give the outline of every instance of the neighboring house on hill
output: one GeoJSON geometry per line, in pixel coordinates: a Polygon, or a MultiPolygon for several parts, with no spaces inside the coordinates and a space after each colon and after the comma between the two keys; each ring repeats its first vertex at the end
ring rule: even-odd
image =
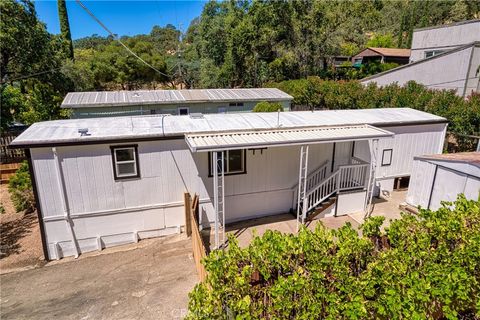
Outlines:
{"type": "Polygon", "coordinates": [[[180,232],[185,224],[183,201],[185,191],[199,194],[200,222],[206,227],[213,222],[219,224],[294,211],[300,223],[305,222],[325,204],[323,215],[341,215],[365,210],[374,193],[392,191],[398,179],[409,180],[413,157],[424,154],[441,153],[447,125],[447,119],[408,108],[382,109],[220,114],[174,116],[162,115],[62,120],[35,123],[12,142],[11,147],[25,148],[29,161],[46,259],[57,259],[107,247],[180,232]]]}
{"type": "Polygon", "coordinates": [[[413,33],[411,48],[410,62],[413,62],[428,58],[453,49],[467,45],[480,40],[480,20],[477,19],[445,25],[415,29],[413,33]]]}
{"type": "Polygon", "coordinates": [[[351,60],[354,66],[359,66],[371,62],[389,63],[406,64],[409,62],[410,54],[410,49],[386,48],[369,47],[364,49],[352,57],[351,60]]]}
{"type": "Polygon", "coordinates": [[[401,86],[412,80],[433,89],[442,89],[455,90],[459,96],[466,97],[473,92],[480,92],[480,20],[472,20],[453,24],[419,29],[414,30],[410,60],[410,64],[399,67],[361,79],[361,83],[366,84],[374,82],[381,86],[397,83],[401,86]]]}
{"type": "Polygon", "coordinates": [[[458,194],[463,193],[467,199],[478,200],[480,196],[480,152],[471,152],[467,153],[439,154],[420,156],[414,157],[412,172],[412,176],[406,200],[408,204],[434,210],[437,210],[441,205],[441,201],[453,201],[457,198],[458,194]]]}
{"type": "Polygon", "coordinates": [[[213,89],[157,90],[119,91],[87,92],[76,92],[68,93],[60,107],[72,110],[71,118],[86,118],[120,116],[159,114],[186,115],[192,113],[221,113],[244,112],[252,111],[256,104],[261,101],[276,102],[280,103],[285,110],[290,110],[293,97],[276,88],[257,88],[253,89],[213,89]]]}

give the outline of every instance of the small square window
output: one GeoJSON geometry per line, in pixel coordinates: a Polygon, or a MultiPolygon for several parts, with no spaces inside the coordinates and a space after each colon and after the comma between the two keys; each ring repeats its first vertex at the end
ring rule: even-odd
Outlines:
{"type": "Polygon", "coordinates": [[[178,110],[178,114],[181,115],[188,115],[189,113],[189,107],[179,107],[178,110]]]}
{"type": "Polygon", "coordinates": [[[383,166],[387,166],[391,165],[392,160],[393,150],[391,149],[384,149],[383,152],[382,156],[382,160],[381,165],[383,166]]]}
{"type": "Polygon", "coordinates": [[[119,146],[111,147],[114,173],[115,180],[140,177],[139,166],[138,153],[137,144],[132,146],[119,146]]]}

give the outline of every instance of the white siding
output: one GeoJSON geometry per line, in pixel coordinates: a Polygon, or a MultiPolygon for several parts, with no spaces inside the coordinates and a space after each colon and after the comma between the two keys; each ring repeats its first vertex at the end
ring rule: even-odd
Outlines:
{"type": "MultiPolygon", "coordinates": [[[[73,222],[73,229],[81,252],[99,249],[109,246],[136,241],[137,238],[153,237],[178,232],[184,224],[183,195],[185,191],[200,194],[201,223],[208,225],[213,219],[213,179],[209,176],[208,153],[191,153],[184,139],[138,142],[140,178],[115,181],[110,146],[106,144],[63,147],[56,147],[64,181],[69,212],[73,222]]],[[[293,188],[298,182],[299,162],[299,146],[246,151],[246,174],[226,176],[225,181],[226,203],[226,222],[267,215],[288,212],[292,206],[293,188]]],[[[32,158],[35,170],[50,257],[54,258],[74,254],[74,249],[62,205],[53,155],[51,148],[32,149],[32,158]]],[[[393,138],[380,140],[380,149],[390,147],[394,149],[392,166],[380,168],[377,172],[379,177],[410,175],[413,156],[428,153],[438,153],[442,146],[445,124],[387,128],[399,134],[393,138]]],[[[333,143],[310,145],[309,160],[309,172],[313,171],[326,161],[332,161],[333,143]]],[[[343,164],[351,155],[352,142],[336,143],[335,164],[343,164]]],[[[365,158],[369,157],[368,143],[362,141],[355,144],[355,154],[365,158]]]]}
{"type": "Polygon", "coordinates": [[[435,28],[429,28],[417,30],[414,30],[412,40],[410,61],[417,61],[425,58],[425,51],[438,50],[448,50],[477,41],[480,41],[480,21],[470,23],[460,24],[435,28]]]}
{"type": "Polygon", "coordinates": [[[381,139],[378,145],[377,168],[376,175],[377,179],[381,179],[405,176],[409,176],[412,170],[413,157],[422,155],[441,153],[444,141],[446,124],[433,124],[431,125],[395,127],[389,127],[385,129],[395,133],[395,137],[388,139],[381,139]],[[381,166],[383,150],[392,148],[392,161],[390,166],[381,166]]]}
{"type": "Polygon", "coordinates": [[[435,169],[435,165],[425,161],[415,160],[414,159],[413,164],[412,173],[410,178],[410,182],[406,202],[414,206],[420,206],[425,208],[427,207],[431,191],[435,169]]]}
{"type": "MultiPolygon", "coordinates": [[[[110,145],[96,145],[56,147],[64,179],[67,200],[74,231],[81,252],[99,249],[98,242],[104,247],[135,241],[137,233],[139,238],[148,237],[177,232],[179,227],[184,225],[183,196],[184,191],[200,194],[201,203],[200,208],[203,224],[213,221],[213,208],[211,204],[213,181],[208,175],[208,153],[192,154],[183,139],[138,143],[140,179],[114,180],[110,145]]],[[[227,221],[234,221],[256,216],[287,212],[291,208],[293,195],[292,188],[298,181],[299,147],[271,148],[264,150],[247,150],[246,161],[247,174],[227,176],[225,180],[227,221]]],[[[32,149],[32,157],[36,174],[50,257],[55,258],[73,254],[74,250],[63,210],[52,150],[48,148],[32,149]]],[[[333,144],[310,145],[309,167],[311,172],[325,161],[331,159],[333,144]]]]}
{"type": "Polygon", "coordinates": [[[441,201],[454,201],[457,197],[459,193],[464,193],[467,199],[472,199],[476,200],[479,198],[480,186],[480,177],[470,175],[470,173],[479,174],[480,168],[464,163],[440,161],[420,159],[414,161],[413,171],[406,201],[410,204],[416,206],[420,206],[424,208],[428,208],[430,202],[430,209],[435,210],[441,206],[441,201]]]}
{"type": "MultiPolygon", "coordinates": [[[[472,56],[477,57],[473,52],[480,49],[474,46],[470,46],[458,51],[432,58],[421,62],[400,67],[384,73],[361,81],[364,85],[375,81],[381,87],[389,84],[396,83],[401,86],[412,80],[425,85],[432,89],[440,89],[455,90],[457,94],[462,96],[465,88],[465,78],[472,78],[469,82],[478,84],[479,79],[475,72],[469,75],[468,71],[470,66],[477,68],[480,62],[479,60],[471,60],[472,56]]],[[[475,86],[472,84],[470,88],[475,86]]]]}

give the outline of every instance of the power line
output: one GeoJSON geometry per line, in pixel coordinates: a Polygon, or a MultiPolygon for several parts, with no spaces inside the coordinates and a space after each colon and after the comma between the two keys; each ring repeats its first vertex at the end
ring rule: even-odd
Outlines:
{"type": "Polygon", "coordinates": [[[114,33],[110,30],[84,5],[80,0],[76,0],[76,1],[93,19],[105,30],[112,36],[114,40],[118,41],[127,51],[141,61],[146,65],[158,73],[165,76],[170,78],[171,76],[167,74],[162,72],[144,60],[135,53],[119,39],[118,35],[114,33]]]}
{"type": "Polygon", "coordinates": [[[16,77],[18,78],[10,79],[7,78],[7,79],[3,81],[1,81],[1,84],[8,83],[6,82],[11,82],[25,79],[48,73],[60,70],[63,67],[58,67],[60,68],[56,68],[39,72],[27,75],[16,77]]]}

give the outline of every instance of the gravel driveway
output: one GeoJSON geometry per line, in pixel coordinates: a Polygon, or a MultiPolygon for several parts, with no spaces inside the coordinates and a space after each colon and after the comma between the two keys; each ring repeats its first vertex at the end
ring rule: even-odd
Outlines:
{"type": "Polygon", "coordinates": [[[191,240],[177,237],[175,241],[170,238],[147,239],[131,246],[125,246],[117,252],[110,253],[106,252],[83,255],[78,259],[69,258],[49,263],[43,267],[0,276],[1,286],[0,305],[1,319],[143,319],[180,319],[185,315],[188,301],[188,294],[197,282],[197,276],[191,254],[191,240]]]}

